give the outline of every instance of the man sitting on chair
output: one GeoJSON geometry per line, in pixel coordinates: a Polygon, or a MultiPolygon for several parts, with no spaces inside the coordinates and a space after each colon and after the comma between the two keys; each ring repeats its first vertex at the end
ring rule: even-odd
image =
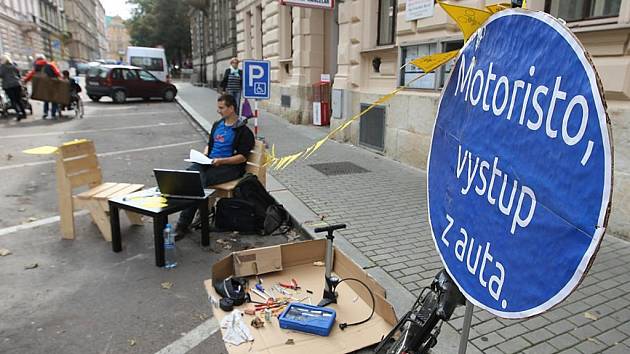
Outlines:
{"type": "MultiPolygon", "coordinates": [[[[246,125],[246,121],[240,120],[236,113],[236,103],[233,96],[225,94],[219,97],[217,101],[218,111],[222,118],[213,124],[207,145],[203,153],[214,161],[212,165],[203,165],[194,163],[187,170],[200,172],[203,185],[208,186],[222,183],[239,178],[244,174],[248,155],[255,145],[255,139],[253,133],[246,125]]],[[[175,231],[175,240],[177,241],[183,238],[188,231],[194,217],[197,207],[192,207],[181,212],[175,231]]]]}

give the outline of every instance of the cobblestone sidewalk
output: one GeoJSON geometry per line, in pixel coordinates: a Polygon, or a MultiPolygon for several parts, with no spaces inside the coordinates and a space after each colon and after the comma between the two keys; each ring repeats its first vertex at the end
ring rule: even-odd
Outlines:
{"type": "MultiPolygon", "coordinates": [[[[331,223],[342,222],[349,225],[341,234],[378,268],[382,269],[416,297],[442,266],[440,259],[434,248],[427,216],[426,193],[426,173],[354,146],[335,142],[325,144],[307,160],[299,160],[283,171],[269,172],[312,210],[331,223]],[[343,174],[328,175],[317,170],[334,171],[336,166],[317,166],[326,163],[341,163],[343,168],[335,171],[343,174]]],[[[601,248],[589,273],[576,292],[554,309],[542,315],[526,320],[506,320],[498,318],[484,310],[476,309],[467,353],[483,352],[488,353],[630,353],[630,244],[609,234],[604,237],[601,248]]],[[[328,132],[328,128],[292,125],[280,118],[261,111],[260,133],[270,145],[274,145],[278,156],[303,150],[328,132]]],[[[211,121],[216,120],[216,91],[187,84],[178,84],[179,100],[185,110],[192,110],[211,121]]],[[[449,324],[460,332],[462,326],[463,306],[449,324]]],[[[440,340],[456,340],[441,336],[440,340]]]]}

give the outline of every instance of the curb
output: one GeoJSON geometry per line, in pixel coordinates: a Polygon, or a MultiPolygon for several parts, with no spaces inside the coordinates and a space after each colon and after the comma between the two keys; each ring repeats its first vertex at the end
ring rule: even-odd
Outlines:
{"type": "MultiPolygon", "coordinates": [[[[365,256],[342,235],[336,233],[334,244],[378,282],[385,288],[388,300],[394,308],[399,319],[409,309],[414,302],[416,297],[382,269],[365,256]]],[[[290,214],[293,225],[312,239],[322,239],[326,236],[314,233],[314,228],[329,224],[324,221],[298,198],[271,175],[267,173],[267,188],[269,192],[290,214]]],[[[189,104],[182,97],[177,96],[176,101],[198,126],[208,134],[212,125],[205,119],[189,104]]]]}

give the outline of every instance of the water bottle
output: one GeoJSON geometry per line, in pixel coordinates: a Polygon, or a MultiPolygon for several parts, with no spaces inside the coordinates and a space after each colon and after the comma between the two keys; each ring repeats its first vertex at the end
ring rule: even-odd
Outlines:
{"type": "Polygon", "coordinates": [[[174,233],[171,224],[167,224],[164,230],[163,234],[164,240],[165,262],[164,269],[170,269],[174,268],[177,266],[175,245],[174,240],[174,233]]]}

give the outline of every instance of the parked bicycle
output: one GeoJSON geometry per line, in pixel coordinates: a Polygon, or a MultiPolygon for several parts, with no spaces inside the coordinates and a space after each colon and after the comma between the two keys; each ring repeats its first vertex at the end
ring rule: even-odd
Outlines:
{"type": "Polygon", "coordinates": [[[411,309],[402,318],[374,350],[375,353],[398,354],[412,354],[427,353],[429,349],[435,346],[444,321],[448,321],[452,315],[456,307],[465,303],[465,299],[446,271],[442,269],[435,277],[429,287],[424,288],[411,309]]]}

